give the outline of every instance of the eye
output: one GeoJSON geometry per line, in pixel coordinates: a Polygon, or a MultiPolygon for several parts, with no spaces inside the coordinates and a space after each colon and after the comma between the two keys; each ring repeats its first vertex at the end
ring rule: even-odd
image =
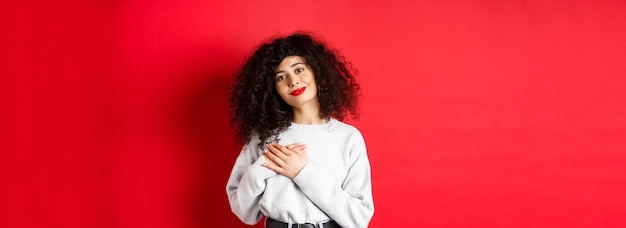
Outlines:
{"type": "Polygon", "coordinates": [[[300,73],[304,71],[304,68],[297,68],[295,71],[295,73],[300,73]]]}
{"type": "Polygon", "coordinates": [[[276,77],[276,81],[279,82],[277,81],[281,81],[286,78],[285,77],[284,75],[280,75],[276,77]]]}

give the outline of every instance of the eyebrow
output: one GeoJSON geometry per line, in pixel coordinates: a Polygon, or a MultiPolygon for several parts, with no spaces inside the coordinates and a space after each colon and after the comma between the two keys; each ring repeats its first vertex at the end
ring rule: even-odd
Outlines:
{"type": "MultiPolygon", "coordinates": [[[[292,68],[298,65],[303,64],[305,63],[302,62],[297,62],[293,64],[289,67],[292,68]]],[[[284,70],[279,70],[281,71],[278,71],[274,74],[277,74],[285,72],[284,70]]]]}

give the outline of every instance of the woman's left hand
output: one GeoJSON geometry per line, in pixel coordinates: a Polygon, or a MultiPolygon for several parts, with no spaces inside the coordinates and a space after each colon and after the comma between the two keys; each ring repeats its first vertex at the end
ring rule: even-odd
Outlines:
{"type": "Polygon", "coordinates": [[[278,173],[288,177],[292,179],[295,178],[308,162],[308,159],[304,150],[305,146],[304,144],[293,144],[286,146],[281,145],[274,142],[266,145],[266,150],[264,151],[264,155],[268,162],[262,165],[278,173]]]}

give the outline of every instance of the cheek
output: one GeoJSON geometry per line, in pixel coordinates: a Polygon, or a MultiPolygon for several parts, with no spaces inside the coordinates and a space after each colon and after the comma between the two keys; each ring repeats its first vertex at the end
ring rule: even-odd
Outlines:
{"type": "Polygon", "coordinates": [[[276,91],[277,91],[280,96],[283,96],[286,91],[288,91],[288,87],[284,85],[282,84],[284,83],[276,83],[275,86],[276,91]]]}
{"type": "Polygon", "coordinates": [[[306,77],[307,84],[308,83],[313,85],[314,84],[316,84],[315,78],[313,74],[309,75],[306,77]]]}

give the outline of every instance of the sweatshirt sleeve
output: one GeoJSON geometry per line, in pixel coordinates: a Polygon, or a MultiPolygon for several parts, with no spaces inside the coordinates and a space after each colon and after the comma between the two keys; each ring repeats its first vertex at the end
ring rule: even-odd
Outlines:
{"type": "Polygon", "coordinates": [[[270,177],[277,174],[273,171],[262,166],[265,160],[257,146],[255,146],[257,142],[252,141],[244,146],[240,154],[236,160],[226,187],[227,194],[232,212],[243,222],[250,225],[256,224],[263,216],[259,206],[259,202],[262,196],[266,186],[265,180],[270,177]]]}
{"type": "Polygon", "coordinates": [[[372,192],[370,165],[364,141],[360,133],[350,139],[350,164],[347,175],[343,183],[337,183],[333,181],[328,181],[334,179],[334,175],[325,169],[319,167],[309,162],[294,179],[296,183],[309,198],[313,202],[341,226],[348,228],[354,228],[367,227],[373,215],[374,211],[372,192]]]}

